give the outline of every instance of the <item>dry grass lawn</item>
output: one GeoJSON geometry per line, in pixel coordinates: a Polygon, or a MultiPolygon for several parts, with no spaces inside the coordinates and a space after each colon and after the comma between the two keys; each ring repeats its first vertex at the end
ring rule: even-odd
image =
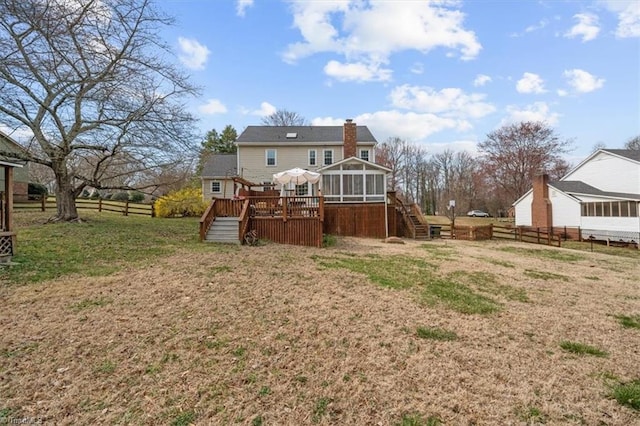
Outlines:
{"type": "MultiPolygon", "coordinates": [[[[616,315],[640,315],[640,266],[637,259],[506,242],[408,241],[404,246],[347,237],[327,250],[268,244],[257,247],[223,247],[210,245],[211,250],[184,250],[147,266],[131,268],[106,277],[69,276],[43,283],[17,286],[0,285],[0,418],[41,418],[47,424],[249,424],[253,425],[346,424],[360,425],[431,424],[558,424],[621,425],[640,424],[640,413],[610,398],[610,382],[640,379],[640,330],[621,327],[616,315]],[[496,312],[468,315],[436,298],[423,297],[421,284],[396,289],[356,269],[343,267],[351,262],[370,261],[387,269],[387,261],[408,258],[438,277],[455,277],[475,293],[492,300],[496,312]],[[585,343],[607,352],[603,358],[566,352],[559,345],[564,341],[585,343]],[[418,328],[449,331],[449,341],[418,334],[418,328]],[[538,255],[538,249],[552,256],[538,255]]],[[[405,270],[390,271],[401,278],[405,270]]],[[[409,271],[419,277],[422,269],[409,271]]]]}

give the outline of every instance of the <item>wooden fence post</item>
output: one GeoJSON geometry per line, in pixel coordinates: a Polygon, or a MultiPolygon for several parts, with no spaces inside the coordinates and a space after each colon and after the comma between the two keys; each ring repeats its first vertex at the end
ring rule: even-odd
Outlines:
{"type": "Polygon", "coordinates": [[[102,198],[97,199],[99,200],[98,205],[98,211],[101,212],[102,210],[102,198]]]}
{"type": "Polygon", "coordinates": [[[124,215],[127,216],[128,216],[129,204],[129,200],[126,200],[125,209],[124,215]]]}
{"type": "Polygon", "coordinates": [[[46,211],[46,206],[47,196],[46,194],[42,194],[41,199],[41,211],[44,212],[46,211]]]}

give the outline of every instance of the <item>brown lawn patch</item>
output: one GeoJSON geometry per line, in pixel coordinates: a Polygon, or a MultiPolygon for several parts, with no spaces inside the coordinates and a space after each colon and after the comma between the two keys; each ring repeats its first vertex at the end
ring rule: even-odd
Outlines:
{"type": "Polygon", "coordinates": [[[639,379],[640,332],[621,326],[615,316],[640,313],[640,283],[628,276],[638,276],[638,264],[617,259],[615,272],[607,268],[606,256],[582,252],[579,259],[570,262],[503,251],[503,247],[532,247],[494,242],[437,241],[393,246],[374,240],[340,239],[335,247],[323,250],[270,244],[224,252],[182,252],[148,266],[103,277],[69,277],[44,283],[3,289],[0,293],[0,328],[0,416],[15,418],[40,417],[53,424],[402,424],[403,419],[439,419],[445,424],[515,424],[531,422],[627,425],[638,421],[638,411],[616,403],[602,378],[605,373],[628,383],[639,379]],[[438,277],[455,277],[475,292],[495,300],[500,309],[488,314],[463,314],[442,304],[422,304],[416,288],[390,288],[370,282],[365,274],[344,269],[322,267],[313,257],[379,256],[380,263],[390,256],[407,256],[436,264],[438,277]],[[563,341],[583,342],[608,352],[608,357],[586,357],[563,351],[558,345],[563,341]],[[569,276],[568,281],[532,277],[526,270],[569,276]],[[448,338],[429,338],[417,329],[450,333],[448,338]]]}

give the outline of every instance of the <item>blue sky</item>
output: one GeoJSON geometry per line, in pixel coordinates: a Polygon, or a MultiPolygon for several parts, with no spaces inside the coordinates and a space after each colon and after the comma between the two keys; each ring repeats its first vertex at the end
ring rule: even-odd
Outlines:
{"type": "Polygon", "coordinates": [[[347,117],[369,127],[380,143],[395,135],[437,153],[447,148],[474,152],[477,143],[504,124],[526,120],[545,120],[560,136],[575,141],[569,159],[585,158],[597,143],[618,149],[630,138],[640,134],[640,3],[632,1],[515,1],[401,1],[164,0],[159,2],[164,11],[177,18],[177,24],[163,33],[203,94],[190,104],[203,132],[232,124],[240,133],[246,126],[260,124],[262,117],[280,108],[297,112],[313,125],[340,125],[347,117]]]}

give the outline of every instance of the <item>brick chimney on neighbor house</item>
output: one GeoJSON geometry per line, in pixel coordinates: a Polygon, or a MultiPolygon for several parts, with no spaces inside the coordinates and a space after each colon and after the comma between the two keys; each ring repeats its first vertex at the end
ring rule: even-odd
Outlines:
{"type": "Polygon", "coordinates": [[[553,226],[552,221],[552,205],[549,198],[548,175],[546,174],[535,176],[533,183],[533,198],[531,206],[532,220],[532,226],[542,228],[550,228],[553,226]]]}
{"type": "Polygon", "coordinates": [[[352,119],[346,119],[346,122],[344,123],[343,136],[343,150],[344,158],[357,157],[357,129],[356,123],[354,123],[352,119]]]}

